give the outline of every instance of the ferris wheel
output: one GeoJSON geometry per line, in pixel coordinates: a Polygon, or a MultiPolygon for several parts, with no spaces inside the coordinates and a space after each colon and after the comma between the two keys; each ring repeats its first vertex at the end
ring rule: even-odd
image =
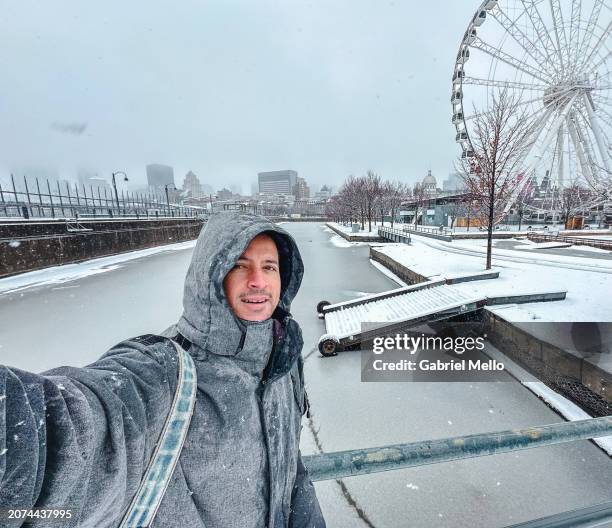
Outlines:
{"type": "MultiPolygon", "coordinates": [[[[600,199],[609,200],[612,174],[612,9],[609,0],[484,0],[473,16],[459,46],[452,81],[452,122],[456,128],[456,140],[462,149],[462,157],[473,157],[475,153],[470,136],[474,131],[474,118],[490,109],[494,97],[502,90],[507,92],[529,116],[531,134],[529,151],[521,165],[523,175],[520,186],[506,206],[505,214],[517,199],[535,182],[546,181],[552,197],[559,196],[566,185],[577,183],[595,190],[600,199]]],[[[545,208],[554,208],[554,198],[545,208]]]]}

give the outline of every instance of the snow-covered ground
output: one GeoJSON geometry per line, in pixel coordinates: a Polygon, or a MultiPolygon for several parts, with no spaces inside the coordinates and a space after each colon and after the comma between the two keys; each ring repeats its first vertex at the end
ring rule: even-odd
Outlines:
{"type": "MultiPolygon", "coordinates": [[[[536,232],[545,234],[549,234],[553,232],[558,232],[564,235],[589,235],[597,237],[611,233],[610,229],[602,228],[598,228],[597,224],[593,224],[580,230],[565,230],[562,224],[549,225],[535,224],[531,224],[528,222],[523,222],[520,229],[518,225],[501,225],[494,231],[497,233],[510,231],[525,234],[531,232],[536,232]]],[[[453,227],[453,233],[483,233],[478,228],[473,226],[468,229],[467,227],[453,227]]]]}
{"type": "MultiPolygon", "coordinates": [[[[564,236],[585,236],[604,240],[608,240],[612,239],[612,231],[609,229],[598,229],[596,224],[588,229],[578,230],[564,230],[562,225],[551,226],[533,225],[531,229],[527,229],[528,225],[524,223],[519,231],[518,225],[503,225],[494,231],[497,234],[511,232],[519,236],[521,235],[525,236],[530,233],[553,234],[558,234],[564,236]]],[[[372,224],[372,230],[368,230],[368,222],[365,223],[365,229],[361,229],[357,232],[353,234],[351,226],[333,222],[327,222],[332,225],[337,229],[349,235],[356,237],[364,237],[377,236],[377,229],[382,224],[378,221],[372,224]]],[[[484,235],[486,232],[474,227],[452,227],[452,234],[463,235],[484,235]]],[[[404,226],[410,227],[412,224],[405,224],[394,222],[393,227],[400,229],[404,226]]],[[[427,229],[436,229],[437,226],[418,226],[427,229]]],[[[386,227],[391,227],[391,222],[385,221],[383,225],[386,227]]]]}
{"type": "MultiPolygon", "coordinates": [[[[493,267],[501,272],[499,279],[464,283],[462,289],[475,294],[495,295],[563,291],[567,291],[567,298],[563,301],[492,307],[493,311],[510,321],[612,321],[612,304],[610,300],[612,289],[612,259],[590,258],[559,255],[548,255],[512,250],[495,249],[493,253],[493,267]]],[[[444,242],[423,237],[413,236],[411,245],[401,244],[386,244],[376,248],[415,272],[432,279],[442,276],[448,277],[484,271],[486,248],[482,240],[444,242]]]]}

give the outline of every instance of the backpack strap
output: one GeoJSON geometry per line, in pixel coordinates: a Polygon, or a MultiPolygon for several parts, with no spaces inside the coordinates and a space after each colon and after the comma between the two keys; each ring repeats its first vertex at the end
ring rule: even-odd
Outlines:
{"type": "Polygon", "coordinates": [[[176,342],[172,341],[178,356],[178,382],[171,408],[148,466],[144,474],[137,492],[120,524],[120,528],[146,528],[151,525],[163,498],[175,468],[178,462],[188,430],[196,399],[197,382],[195,365],[190,355],[176,342]]]}

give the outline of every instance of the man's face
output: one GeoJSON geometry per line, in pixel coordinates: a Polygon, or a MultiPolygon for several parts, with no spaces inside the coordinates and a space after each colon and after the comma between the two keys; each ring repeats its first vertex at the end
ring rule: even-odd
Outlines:
{"type": "Polygon", "coordinates": [[[226,298],[235,315],[241,319],[251,321],[262,321],[270,318],[279,302],[281,287],[278,250],[275,243],[271,237],[262,233],[253,239],[236,263],[233,269],[229,271],[224,280],[224,287],[226,298]]]}

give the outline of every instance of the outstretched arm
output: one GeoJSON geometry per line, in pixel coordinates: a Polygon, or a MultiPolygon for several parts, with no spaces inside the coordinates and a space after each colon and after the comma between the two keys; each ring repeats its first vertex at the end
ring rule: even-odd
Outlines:
{"type": "MultiPolygon", "coordinates": [[[[176,384],[177,366],[164,342],[149,345],[131,340],[116,346],[98,361],[84,368],[61,367],[40,375],[0,366],[0,511],[10,508],[49,508],[70,510],[71,521],[67,525],[115,526],[136,490],[170,407],[176,384]]],[[[21,525],[22,519],[2,519],[3,526],[21,525]]]]}

